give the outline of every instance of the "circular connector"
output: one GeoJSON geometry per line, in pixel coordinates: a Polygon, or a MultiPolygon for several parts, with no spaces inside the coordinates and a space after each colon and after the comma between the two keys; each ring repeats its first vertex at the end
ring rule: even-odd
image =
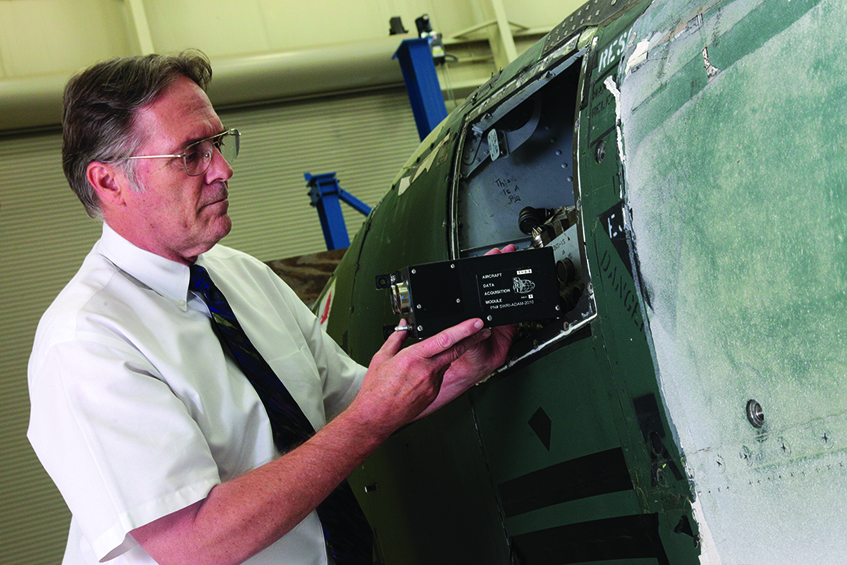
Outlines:
{"type": "Polygon", "coordinates": [[[560,282],[567,285],[575,281],[576,277],[576,269],[571,259],[567,257],[557,262],[557,276],[560,282]]]}
{"type": "Polygon", "coordinates": [[[392,308],[395,314],[402,315],[409,313],[411,311],[410,296],[408,289],[408,287],[405,282],[399,282],[391,285],[391,302],[392,308]]]}
{"type": "Polygon", "coordinates": [[[531,235],[534,229],[542,225],[546,218],[547,211],[543,209],[539,209],[529,206],[527,206],[520,211],[519,216],[519,228],[522,233],[529,235],[531,235]]]}

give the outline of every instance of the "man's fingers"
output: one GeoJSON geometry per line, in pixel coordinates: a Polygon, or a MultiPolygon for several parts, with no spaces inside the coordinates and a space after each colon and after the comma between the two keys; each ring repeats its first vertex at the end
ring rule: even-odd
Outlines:
{"type": "Polygon", "coordinates": [[[507,253],[511,252],[516,251],[517,247],[513,244],[509,244],[502,248],[502,250],[498,248],[493,248],[484,254],[486,255],[490,255],[502,253],[507,253]]]}
{"type": "Polygon", "coordinates": [[[471,319],[444,330],[441,332],[415,345],[416,353],[422,357],[429,358],[434,358],[440,354],[450,349],[467,338],[479,332],[483,327],[483,322],[479,319],[471,319]]]}
{"type": "Polygon", "coordinates": [[[462,356],[466,352],[478,343],[488,338],[491,334],[491,330],[486,329],[478,332],[462,340],[450,348],[432,357],[432,361],[437,364],[444,365],[445,369],[453,362],[462,356]]]}
{"type": "MultiPolygon", "coordinates": [[[[408,333],[406,330],[397,330],[391,333],[382,346],[373,357],[372,360],[381,363],[395,356],[400,351],[408,333]]],[[[405,321],[401,321],[400,326],[406,326],[405,321]]]]}

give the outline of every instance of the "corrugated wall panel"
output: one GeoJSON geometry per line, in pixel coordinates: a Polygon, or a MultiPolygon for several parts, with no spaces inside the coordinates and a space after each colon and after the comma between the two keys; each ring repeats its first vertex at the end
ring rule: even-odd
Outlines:
{"type": "MultiPolygon", "coordinates": [[[[63,177],[60,162],[60,134],[54,131],[0,138],[0,336],[0,551],[0,563],[31,564],[59,563],[64,549],[69,514],[55,488],[39,464],[25,437],[29,412],[26,366],[37,321],[50,302],[74,273],[99,234],[101,224],[88,218],[63,177]]],[[[418,144],[416,127],[403,89],[381,91],[221,112],[225,123],[244,131],[243,148],[231,186],[231,207],[234,229],[224,242],[267,261],[325,250],[320,224],[307,196],[303,174],[336,171],[342,187],[373,207],[387,189],[397,171],[418,144]]],[[[345,212],[351,237],[361,223],[362,216],[345,212]]]]}
{"type": "Polygon", "coordinates": [[[68,513],[58,493],[35,457],[25,437],[29,408],[26,380],[26,365],[37,321],[41,313],[72,274],[99,231],[99,225],[87,218],[64,180],[59,159],[60,139],[57,132],[0,139],[0,263],[2,270],[0,281],[0,332],[0,438],[2,442],[0,475],[0,563],[59,563],[63,549],[68,513]]]}
{"type": "MultiPolygon", "coordinates": [[[[325,246],[317,214],[310,204],[303,173],[336,172],[341,187],[372,207],[387,190],[396,173],[418,144],[416,129],[405,93],[401,88],[381,92],[326,99],[319,105],[309,101],[278,106],[220,113],[228,127],[237,127],[243,132],[242,151],[231,183],[231,214],[235,227],[224,243],[246,251],[264,260],[276,259],[321,251],[325,246]]],[[[365,218],[344,204],[344,214],[350,236],[354,235],[365,218]]]]}

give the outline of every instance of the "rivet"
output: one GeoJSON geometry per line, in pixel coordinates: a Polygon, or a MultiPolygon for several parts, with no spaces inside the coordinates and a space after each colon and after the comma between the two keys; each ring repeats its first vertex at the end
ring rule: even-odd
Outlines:
{"type": "Polygon", "coordinates": [[[762,428],[764,424],[764,415],[762,406],[755,399],[751,399],[747,402],[746,409],[747,417],[752,426],[758,429],[762,428]]]}
{"type": "Polygon", "coordinates": [[[602,162],[605,156],[606,148],[605,141],[601,141],[598,145],[595,151],[595,159],[598,164],[602,162]]]}

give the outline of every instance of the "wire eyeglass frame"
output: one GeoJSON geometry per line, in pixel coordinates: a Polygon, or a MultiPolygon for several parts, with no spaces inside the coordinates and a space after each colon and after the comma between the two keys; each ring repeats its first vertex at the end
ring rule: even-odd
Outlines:
{"type": "Polygon", "coordinates": [[[212,136],[199,140],[188,145],[182,154],[133,156],[124,158],[128,160],[163,158],[182,158],[185,173],[190,176],[199,176],[205,173],[210,166],[215,148],[219,151],[226,161],[231,165],[238,156],[240,148],[240,132],[233,128],[212,136]],[[230,136],[233,138],[231,142],[226,138],[230,136]]]}

